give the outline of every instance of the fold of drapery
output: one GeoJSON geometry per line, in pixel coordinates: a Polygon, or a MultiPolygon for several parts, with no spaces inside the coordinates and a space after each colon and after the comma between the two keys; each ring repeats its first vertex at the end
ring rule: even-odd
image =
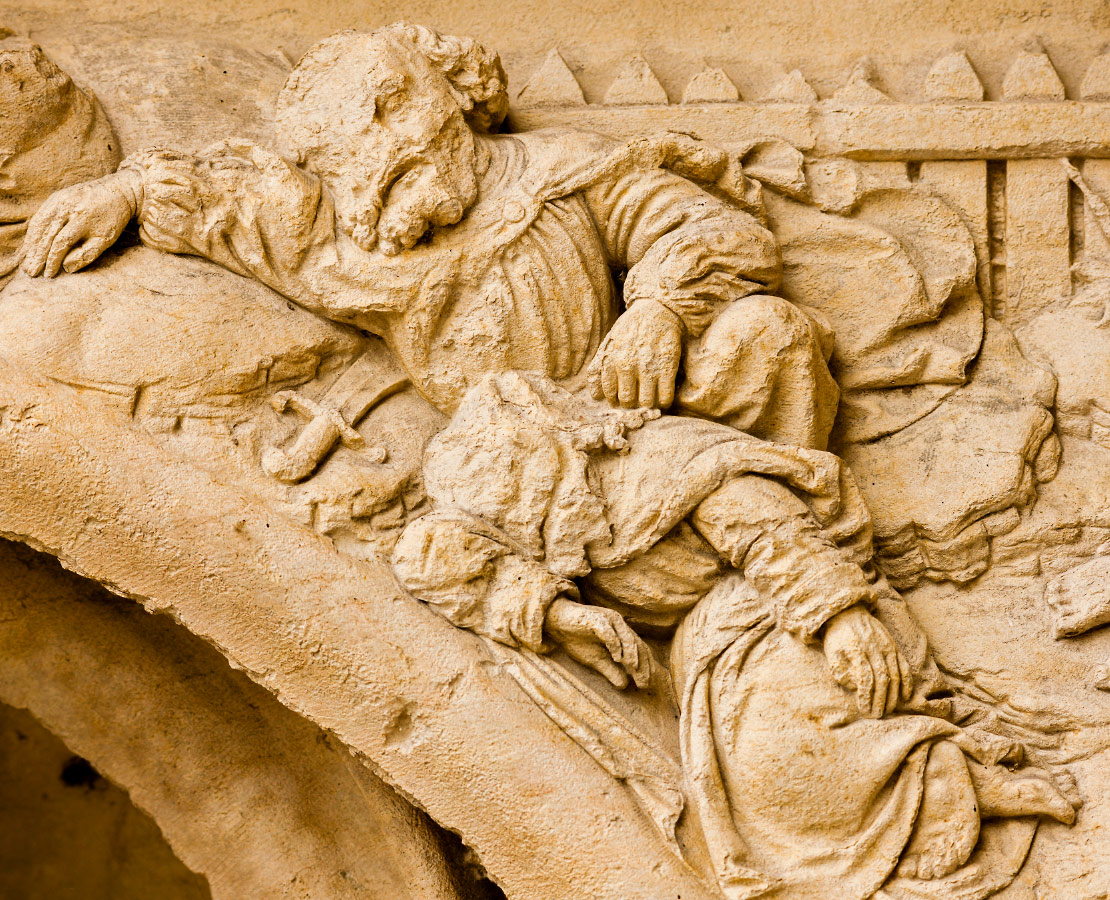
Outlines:
{"type": "Polygon", "coordinates": [[[513,649],[489,639],[482,640],[504,669],[551,720],[613,777],[627,786],[660,835],[678,856],[683,856],[674,833],[685,805],[681,768],[651,738],[641,732],[582,680],[554,661],[526,649],[513,649]]]}
{"type": "Polygon", "coordinates": [[[881,720],[860,720],[851,696],[834,687],[819,650],[808,649],[775,629],[771,613],[752,587],[736,576],[723,581],[693,609],[676,633],[671,653],[671,669],[680,703],[680,735],[687,803],[696,810],[722,893],[731,900],[984,900],[1013,880],[1022,867],[1036,829],[1036,819],[988,820],[979,824],[979,842],[966,863],[946,877],[926,881],[893,875],[917,819],[931,746],[947,738],[982,762],[995,762],[1005,752],[942,718],[917,713],[918,698],[881,720]],[[837,834],[822,834],[823,818],[785,802],[801,783],[803,806],[831,789],[827,784],[810,792],[805,774],[807,760],[827,777],[849,779],[831,795],[844,794],[831,814],[837,834]],[[761,767],[785,754],[796,773],[788,777],[761,767]],[[776,709],[789,709],[797,736],[778,728],[776,709]],[[809,754],[789,751],[791,740],[809,748],[809,754]],[[802,695],[804,709],[791,702],[802,695]],[[845,818],[844,807],[858,805],[845,818]],[[766,733],[752,740],[752,729],[766,733]],[[744,808],[751,801],[765,808],[744,808]],[[841,764],[829,767],[830,756],[841,764]]]}

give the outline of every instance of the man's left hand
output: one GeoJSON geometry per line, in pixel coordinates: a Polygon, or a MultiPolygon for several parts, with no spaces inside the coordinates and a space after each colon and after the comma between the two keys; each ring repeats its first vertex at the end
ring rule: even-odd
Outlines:
{"type": "Polygon", "coordinates": [[[682,356],[683,325],[679,317],[657,301],[643,298],[634,303],[619,317],[599,349],[587,372],[596,399],[607,399],[611,404],[629,408],[638,407],[665,409],[673,403],[677,375],[682,356]]]}
{"type": "Polygon", "coordinates": [[[563,648],[571,658],[597,671],[618,689],[625,689],[631,680],[637,688],[644,689],[650,686],[653,676],[653,658],[650,650],[617,612],[605,608],[582,604],[559,596],[549,607],[544,624],[545,634],[563,648]]]}
{"type": "Polygon", "coordinates": [[[893,712],[900,699],[909,701],[913,692],[913,678],[911,669],[887,629],[864,607],[858,604],[833,616],[825,626],[823,648],[834,678],[844,689],[855,693],[860,714],[865,717],[878,719],[893,712]]]}

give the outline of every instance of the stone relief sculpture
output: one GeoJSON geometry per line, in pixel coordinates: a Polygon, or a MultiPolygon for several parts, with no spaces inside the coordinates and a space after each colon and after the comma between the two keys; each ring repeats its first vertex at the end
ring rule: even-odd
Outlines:
{"type": "Polygon", "coordinates": [[[120,160],[119,148],[100,104],[81,90],[32,43],[3,28],[0,32],[0,52],[3,56],[3,86],[6,115],[4,172],[5,186],[0,284],[8,282],[18,266],[28,218],[53,190],[111,172],[120,160]]]}
{"type": "MultiPolygon", "coordinates": [[[[0,43],[0,86],[22,97],[3,174],[12,181],[0,310],[0,359],[75,392],[83,404],[327,539],[343,558],[387,564],[406,593],[473,637],[486,659],[623,791],[708,898],[988,898],[1017,883],[1041,822],[1074,824],[1085,793],[1065,763],[1045,752],[1042,711],[1013,712],[968,672],[940,665],[903,592],[985,584],[1051,533],[1084,549],[1050,570],[1045,599],[1059,636],[1084,634],[1109,621],[1100,533],[1080,535],[1051,491],[1066,434],[1101,435],[1100,388],[1081,384],[1068,328],[1054,311],[1006,324],[984,310],[981,241],[961,208],[921,178],[878,178],[845,158],[817,158],[780,137],[741,134],[726,144],[679,131],[619,136],[567,125],[504,132],[510,94],[498,55],[472,40],[402,23],[372,32],[343,31],[317,44],[292,69],[277,101],[273,147],[232,138],[199,152],[157,148],[120,156],[102,108],[28,42],[0,43]]],[[[1092,255],[1090,286],[1062,315],[1104,314],[1101,270],[1092,255]]],[[[1090,196],[1093,213],[1110,235],[1107,207],[1077,169],[1054,165],[1090,196]]],[[[395,801],[376,806],[384,828],[399,820],[395,801]]],[[[424,820],[403,826],[427,843],[424,820]]]]}

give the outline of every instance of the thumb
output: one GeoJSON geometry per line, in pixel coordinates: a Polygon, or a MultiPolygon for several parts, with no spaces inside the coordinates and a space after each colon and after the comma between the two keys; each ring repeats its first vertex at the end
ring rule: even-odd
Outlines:
{"type": "Polygon", "coordinates": [[[107,248],[107,244],[100,240],[89,240],[79,247],[72,250],[63,260],[62,267],[66,273],[72,273],[92,264],[107,248]]]}
{"type": "Polygon", "coordinates": [[[592,645],[588,647],[582,647],[577,655],[578,661],[592,668],[604,677],[618,690],[622,690],[627,687],[629,679],[627,673],[618,665],[614,661],[602,646],[592,645]]]}
{"type": "Polygon", "coordinates": [[[604,343],[595,353],[592,359],[586,369],[585,375],[593,396],[595,400],[604,400],[604,392],[602,387],[601,374],[605,353],[604,343]]]}
{"type": "Polygon", "coordinates": [[[838,650],[828,659],[829,665],[834,678],[842,687],[848,690],[855,690],[857,686],[855,680],[852,676],[852,667],[846,653],[842,650],[838,650]]]}

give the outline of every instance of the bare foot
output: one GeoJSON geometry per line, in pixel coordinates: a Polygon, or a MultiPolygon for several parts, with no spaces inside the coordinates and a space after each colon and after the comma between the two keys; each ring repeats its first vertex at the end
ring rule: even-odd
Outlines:
{"type": "Polygon", "coordinates": [[[1027,768],[1011,771],[1002,766],[984,766],[969,759],[966,764],[973,781],[982,817],[1047,816],[1068,825],[1074,824],[1077,809],[1082,805],[1073,779],[1069,774],[1055,777],[1043,769],[1027,768]]]}
{"type": "Polygon", "coordinates": [[[915,826],[897,869],[899,876],[924,880],[940,878],[952,873],[968,860],[978,840],[980,819],[975,792],[963,752],[951,742],[943,741],[932,746],[926,767],[924,793],[915,826]]]}

